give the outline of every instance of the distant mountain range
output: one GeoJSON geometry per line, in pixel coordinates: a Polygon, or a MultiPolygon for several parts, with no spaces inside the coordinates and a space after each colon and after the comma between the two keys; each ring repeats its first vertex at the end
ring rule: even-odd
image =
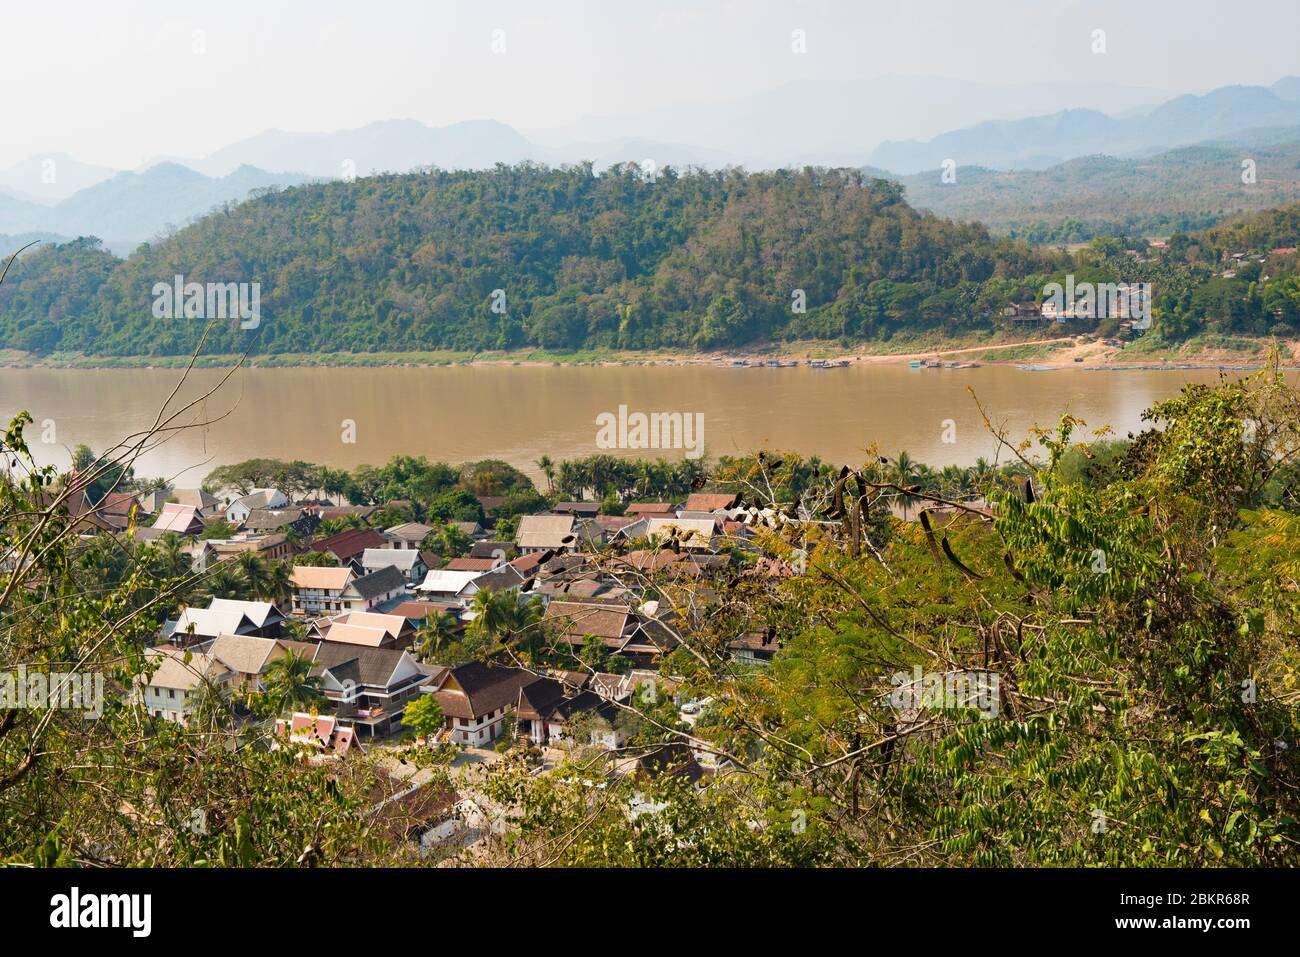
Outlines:
{"type": "Polygon", "coordinates": [[[1184,95],[1151,109],[1117,118],[1094,110],[1075,109],[1010,121],[989,121],[943,134],[925,142],[913,140],[883,143],[869,154],[866,164],[903,175],[939,169],[945,162],[996,169],[1043,169],[1076,157],[1099,154],[1121,157],[1167,150],[1262,128],[1300,126],[1300,78],[1288,77],[1269,87],[1226,86],[1201,96],[1184,95]]]}
{"type": "Polygon", "coordinates": [[[943,182],[938,168],[902,177],[874,168],[866,172],[903,183],[908,200],[917,207],[956,220],[978,220],[996,232],[1037,242],[1081,242],[1104,233],[1154,236],[1202,228],[1230,215],[1300,202],[1300,126],[1269,130],[1266,135],[1241,137],[1229,143],[1211,142],[1141,158],[1119,158],[1101,155],[1077,158],[1044,170],[997,171],[975,166],[958,168],[955,182],[943,182]],[[1254,183],[1242,182],[1242,157],[1253,160],[1254,183]]]}
{"type": "Polygon", "coordinates": [[[79,191],[111,177],[116,172],[111,168],[84,163],[64,153],[54,153],[31,157],[0,172],[0,210],[4,209],[3,200],[7,198],[28,203],[50,205],[67,198],[79,191]]]}
{"type": "Polygon", "coordinates": [[[123,171],[79,191],[51,207],[0,196],[0,233],[37,233],[68,238],[85,235],[99,236],[113,250],[124,254],[139,243],[173,227],[179,227],[225,203],[245,200],[253,190],[296,185],[310,181],[310,177],[294,174],[273,174],[245,165],[222,177],[210,177],[174,163],[160,163],[140,173],[123,171]]]}
{"type": "Polygon", "coordinates": [[[800,81],[727,103],[694,105],[632,116],[591,118],[575,128],[582,138],[560,145],[540,145],[506,124],[484,119],[435,128],[411,119],[387,120],[336,132],[267,131],[198,158],[166,157],[134,172],[117,172],[60,154],[31,158],[0,172],[0,235],[97,236],[119,253],[225,203],[243,200],[255,189],[298,185],[309,180],[406,172],[416,168],[481,169],[527,161],[553,165],[591,161],[597,169],[631,161],[677,166],[769,168],[808,165],[867,167],[904,181],[916,203],[946,215],[983,219],[996,229],[1024,232],[1023,227],[1059,224],[1070,218],[1100,226],[1123,196],[1143,204],[1146,227],[1208,223],[1219,210],[1254,209],[1262,195],[1286,194],[1285,172],[1274,166],[1265,187],[1236,197],[1218,178],[1234,147],[1257,149],[1300,139],[1300,77],[1286,77],[1267,87],[1226,86],[1198,96],[1116,85],[1074,84],[988,85],[921,76],[888,76],[866,81],[800,81]],[[1208,142],[1227,151],[1158,159],[1181,147],[1208,142]],[[939,189],[938,170],[949,158],[957,163],[957,183],[939,189]],[[883,133],[934,133],[934,138],[881,141],[883,133]],[[981,115],[994,93],[1007,118],[981,115]],[[1007,170],[1044,172],[1058,179],[998,174],[1007,170]],[[1027,111],[1073,103],[1079,107],[1026,116],[1027,111]],[[1117,161],[1068,165],[1076,159],[1105,155],[1117,161]],[[1198,170],[1183,186],[1168,178],[1198,170]]]}

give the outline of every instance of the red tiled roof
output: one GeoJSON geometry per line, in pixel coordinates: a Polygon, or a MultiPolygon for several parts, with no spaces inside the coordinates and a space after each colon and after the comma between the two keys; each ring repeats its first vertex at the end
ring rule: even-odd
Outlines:
{"type": "Polygon", "coordinates": [[[315,551],[329,551],[341,561],[347,561],[363,553],[366,548],[383,548],[388,546],[387,540],[376,530],[368,528],[364,529],[348,529],[312,543],[311,548],[315,551]]]}

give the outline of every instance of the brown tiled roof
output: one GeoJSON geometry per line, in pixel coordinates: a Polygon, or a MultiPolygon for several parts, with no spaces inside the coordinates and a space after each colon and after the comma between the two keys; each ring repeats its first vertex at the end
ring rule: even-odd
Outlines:
{"type": "Polygon", "coordinates": [[[632,515],[628,516],[604,515],[597,515],[592,520],[603,530],[610,533],[618,531],[641,520],[639,516],[632,515]]]}
{"type": "Polygon", "coordinates": [[[495,557],[499,553],[503,556],[514,548],[513,543],[508,541],[500,541],[485,540],[472,543],[469,556],[475,558],[486,558],[495,557]]]}
{"type": "Polygon", "coordinates": [[[391,610],[388,614],[402,617],[408,619],[421,619],[442,613],[460,611],[459,606],[443,603],[413,600],[404,602],[391,610]]]}
{"type": "Polygon", "coordinates": [[[666,549],[647,550],[643,549],[631,551],[622,556],[618,556],[614,561],[615,564],[622,564],[639,571],[660,571],[676,563],[689,563],[689,557],[681,553],[675,553],[666,549]]]}
{"type": "Polygon", "coordinates": [[[535,570],[541,565],[544,552],[538,552],[520,556],[512,560],[508,564],[522,574],[526,576],[535,570]]]}
{"type": "Polygon", "coordinates": [[[477,571],[489,571],[496,567],[499,560],[492,558],[477,558],[461,557],[450,560],[444,570],[477,571]]]}
{"type": "Polygon", "coordinates": [[[656,514],[667,514],[673,512],[671,503],[664,502],[646,503],[630,503],[626,508],[626,513],[630,515],[637,515],[649,513],[656,514]]]}
{"type": "Polygon", "coordinates": [[[357,516],[365,519],[375,512],[379,510],[378,506],[327,505],[319,507],[319,512],[323,520],[352,516],[357,516]]]}
{"type": "Polygon", "coordinates": [[[449,672],[436,695],[444,714],[456,718],[476,718],[518,701],[519,689],[541,679],[536,675],[523,669],[496,665],[475,661],[454,668],[449,672]]]}
{"type": "Polygon", "coordinates": [[[312,543],[311,548],[315,551],[327,551],[335,555],[341,561],[345,562],[362,554],[366,548],[385,548],[389,543],[376,529],[366,529],[348,529],[312,543]]]}
{"type": "Polygon", "coordinates": [[[623,640],[631,610],[628,605],[591,602],[556,601],[549,603],[542,619],[560,627],[564,636],[570,640],[579,640],[588,635],[592,635],[608,640],[623,640]]]}
{"type": "Polygon", "coordinates": [[[303,517],[304,513],[301,508],[267,509],[263,508],[251,509],[249,514],[242,522],[243,526],[250,530],[267,530],[274,531],[291,525],[303,517]]]}

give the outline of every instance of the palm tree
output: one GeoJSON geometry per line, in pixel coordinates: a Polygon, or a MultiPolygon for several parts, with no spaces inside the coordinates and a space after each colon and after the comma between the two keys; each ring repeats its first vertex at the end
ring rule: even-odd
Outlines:
{"type": "Polygon", "coordinates": [[[442,651],[455,640],[457,622],[455,616],[449,613],[444,612],[428,616],[417,631],[415,637],[414,650],[417,658],[427,663],[433,663],[442,651]]]}
{"type": "Polygon", "coordinates": [[[959,466],[950,464],[943,467],[939,473],[940,493],[945,497],[955,499],[961,497],[964,492],[967,479],[967,471],[959,466]]]}
{"type": "Polygon", "coordinates": [[[243,551],[237,558],[235,563],[242,573],[249,592],[258,599],[263,599],[272,594],[272,590],[270,578],[270,570],[266,561],[254,551],[243,551]]]}
{"type": "MultiPolygon", "coordinates": [[[[891,482],[902,489],[907,489],[916,483],[918,475],[917,465],[906,451],[900,451],[890,471],[889,477],[891,482]]],[[[901,506],[905,517],[917,499],[914,495],[904,492],[901,499],[901,506]]]]}
{"type": "Polygon", "coordinates": [[[290,650],[284,656],[273,661],[265,668],[263,679],[263,696],[271,714],[278,715],[290,710],[304,710],[320,703],[324,697],[321,691],[321,677],[311,674],[312,661],[303,654],[290,650]]]}
{"type": "Polygon", "coordinates": [[[249,588],[242,571],[235,563],[222,562],[209,569],[203,580],[202,592],[211,598],[223,598],[242,599],[247,596],[249,588]]]}
{"type": "Polygon", "coordinates": [[[554,490],[554,483],[556,468],[552,459],[548,455],[544,454],[534,463],[546,478],[548,485],[548,494],[553,494],[554,490]]]}
{"type": "Polygon", "coordinates": [[[288,600],[292,593],[292,567],[290,563],[285,561],[271,561],[266,574],[267,593],[265,597],[269,600],[275,602],[288,600]]]}
{"type": "Polygon", "coordinates": [[[511,590],[503,590],[479,589],[472,598],[469,609],[475,615],[468,628],[475,637],[486,638],[503,642],[508,637],[515,622],[518,604],[516,593],[511,590]]]}

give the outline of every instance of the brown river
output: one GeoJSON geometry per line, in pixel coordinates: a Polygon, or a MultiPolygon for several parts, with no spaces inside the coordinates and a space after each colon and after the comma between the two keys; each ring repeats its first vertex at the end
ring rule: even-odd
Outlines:
{"type": "MultiPolygon", "coordinates": [[[[831,369],[686,366],[604,367],[500,366],[408,368],[263,368],[239,370],[227,384],[174,422],[187,426],[141,456],[136,475],[166,477],[182,488],[197,485],[212,467],[252,457],[296,458],[337,467],[382,463],[399,452],[453,463],[499,457],[537,476],[535,461],[544,453],[557,460],[607,451],[620,455],[676,458],[700,450],[709,458],[765,448],[795,450],[837,463],[860,463],[870,443],[891,457],[901,449],[929,465],[968,464],[997,451],[975,401],[1017,437],[1034,425],[1051,426],[1068,410],[1092,429],[1109,424],[1120,436],[1141,426],[1141,411],[1190,382],[1217,382],[1220,373],[1210,370],[1150,371],[1027,370],[1008,365],[963,369],[913,369],[903,363],[831,369]],[[634,448],[648,432],[637,428],[637,413],[683,413],[687,427],[663,436],[678,448],[634,448]]],[[[175,370],[0,369],[0,412],[6,420],[24,408],[36,419],[26,434],[39,462],[67,465],[71,448],[83,442],[97,453],[151,424],[182,373],[175,370]]],[[[178,399],[191,400],[221,380],[219,369],[192,371],[178,399]]]]}

